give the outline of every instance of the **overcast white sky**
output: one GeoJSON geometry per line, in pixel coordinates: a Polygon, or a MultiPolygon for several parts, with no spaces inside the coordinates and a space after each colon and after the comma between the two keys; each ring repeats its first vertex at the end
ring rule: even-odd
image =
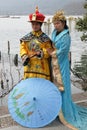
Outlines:
{"type": "Polygon", "coordinates": [[[10,5],[14,6],[17,5],[15,6],[25,4],[27,5],[28,3],[29,5],[34,4],[38,4],[40,5],[45,4],[43,5],[49,4],[47,5],[52,4],[60,3],[58,4],[62,5],[66,4],[70,2],[73,2],[80,1],[78,2],[82,1],[86,1],[84,0],[0,0],[0,7],[3,6],[12,6],[10,5]]]}
{"type": "Polygon", "coordinates": [[[20,12],[18,13],[22,12],[21,13],[25,12],[25,13],[29,12],[33,12],[34,8],[37,6],[35,5],[38,5],[40,10],[44,13],[47,12],[47,13],[54,12],[56,11],[54,10],[61,9],[68,4],[72,2],[83,2],[81,1],[85,2],[85,0],[0,0],[0,14],[4,13],[8,13],[8,14],[13,12],[17,13],[20,12]]]}

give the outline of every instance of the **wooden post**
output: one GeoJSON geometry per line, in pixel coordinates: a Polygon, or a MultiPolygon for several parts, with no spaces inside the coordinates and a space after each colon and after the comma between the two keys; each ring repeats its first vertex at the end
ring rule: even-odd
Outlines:
{"type": "Polygon", "coordinates": [[[51,29],[50,25],[51,25],[50,19],[49,18],[47,23],[48,29],[47,28],[48,35],[50,35],[50,31],[51,29]]]}
{"type": "Polygon", "coordinates": [[[8,56],[10,53],[10,42],[8,40],[8,56]]]}
{"type": "Polygon", "coordinates": [[[18,66],[18,54],[16,54],[14,58],[14,65],[17,66],[18,66]]]}
{"type": "Polygon", "coordinates": [[[69,57],[69,62],[70,68],[71,70],[71,52],[70,50],[68,57],[69,57]]]}
{"type": "Polygon", "coordinates": [[[0,62],[1,60],[1,50],[0,52],[0,62]]]}

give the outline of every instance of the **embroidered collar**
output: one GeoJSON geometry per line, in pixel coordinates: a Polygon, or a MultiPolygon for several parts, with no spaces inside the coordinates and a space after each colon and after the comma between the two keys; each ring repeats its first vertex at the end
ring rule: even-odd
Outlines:
{"type": "Polygon", "coordinates": [[[43,33],[41,30],[37,32],[33,31],[32,30],[32,34],[38,37],[43,33]]]}

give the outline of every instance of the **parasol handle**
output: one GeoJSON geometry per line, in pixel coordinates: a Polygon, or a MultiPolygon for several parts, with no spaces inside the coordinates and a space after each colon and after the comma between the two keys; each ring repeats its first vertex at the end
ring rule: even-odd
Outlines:
{"type": "Polygon", "coordinates": [[[38,54],[35,54],[31,56],[28,58],[32,58],[38,54]]]}

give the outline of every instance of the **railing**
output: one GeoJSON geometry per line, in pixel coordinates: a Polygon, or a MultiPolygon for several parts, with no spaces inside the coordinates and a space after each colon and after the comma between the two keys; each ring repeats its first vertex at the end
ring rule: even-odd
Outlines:
{"type": "Polygon", "coordinates": [[[12,55],[14,54],[9,54],[8,52],[8,54],[0,52],[0,98],[1,98],[8,94],[18,82],[22,79],[23,75],[23,69],[21,59],[18,55],[19,54],[12,55]]]}
{"type": "MultiPolygon", "coordinates": [[[[22,64],[21,59],[18,55],[19,54],[12,55],[14,54],[10,54],[10,43],[8,40],[8,49],[7,53],[8,51],[7,55],[6,53],[2,53],[0,50],[0,98],[1,98],[8,94],[18,82],[22,79],[23,75],[23,68],[22,64]]],[[[47,23],[44,23],[44,27],[45,31],[47,34],[48,35],[50,35],[52,30],[52,23],[49,18],[47,23]]],[[[69,17],[68,20],[68,24],[71,31],[72,28],[71,27],[72,21],[74,21],[77,19],[73,17],[69,17]]],[[[76,74],[77,73],[73,73],[73,71],[71,67],[71,52],[69,56],[70,60],[70,67],[73,74],[80,79],[76,74]]]]}
{"type": "MultiPolygon", "coordinates": [[[[19,54],[10,54],[9,50],[8,53],[8,54],[0,52],[0,98],[2,98],[6,96],[14,87],[18,82],[20,82],[23,76],[23,67],[21,59],[18,55],[19,54]]],[[[71,52],[69,53],[69,57],[70,67],[71,71],[75,77],[76,77],[80,80],[79,82],[79,84],[82,79],[76,74],[78,73],[75,73],[71,67],[71,52]]],[[[76,80],[75,83],[72,78],[71,80],[73,84],[76,84],[76,80]]]]}

